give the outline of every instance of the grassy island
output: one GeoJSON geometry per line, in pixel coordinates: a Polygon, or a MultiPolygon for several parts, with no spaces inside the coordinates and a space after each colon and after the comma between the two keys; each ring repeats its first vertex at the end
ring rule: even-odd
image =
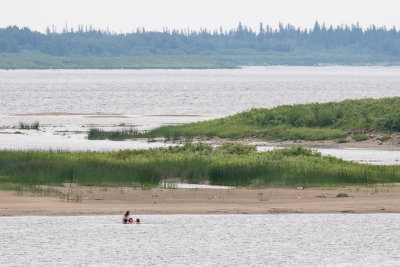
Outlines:
{"type": "Polygon", "coordinates": [[[36,188],[40,185],[58,186],[64,183],[74,183],[80,185],[107,186],[129,186],[143,188],[149,188],[157,186],[163,181],[173,178],[192,183],[198,183],[206,181],[214,185],[248,186],[257,188],[269,186],[281,187],[294,186],[312,186],[365,185],[379,183],[387,183],[400,182],[400,166],[380,166],[359,164],[321,155],[317,152],[300,146],[275,150],[266,152],[257,152],[254,146],[250,146],[239,144],[227,143],[217,148],[201,143],[186,143],[185,145],[145,150],[128,150],[104,153],[88,152],[49,152],[27,151],[0,151],[0,189],[7,190],[23,190],[20,188],[36,188]]]}
{"type": "Polygon", "coordinates": [[[231,139],[254,138],[268,140],[328,140],[346,137],[348,134],[369,131],[381,132],[387,134],[400,131],[400,97],[392,97],[394,98],[347,100],[340,102],[286,105],[268,109],[254,109],[223,118],[175,126],[164,126],[142,134],[132,130],[124,130],[107,132],[97,129],[92,129],[89,134],[88,139],[99,139],[122,140],[132,138],[145,137],[149,138],[162,137],[168,139],[191,138],[195,137],[206,138],[218,137],[231,139]]]}

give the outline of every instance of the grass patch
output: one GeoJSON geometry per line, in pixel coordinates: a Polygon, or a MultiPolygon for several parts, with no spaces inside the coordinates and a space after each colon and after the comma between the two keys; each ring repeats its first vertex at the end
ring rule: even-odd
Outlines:
{"type": "MultiPolygon", "coordinates": [[[[381,132],[391,133],[400,131],[400,96],[391,98],[352,100],[337,102],[279,106],[271,109],[254,109],[223,118],[175,126],[164,126],[142,134],[124,135],[120,140],[127,138],[145,137],[150,138],[163,137],[170,140],[176,140],[182,137],[189,139],[197,137],[204,138],[218,137],[231,139],[256,138],[270,140],[331,140],[344,138],[351,133],[366,129],[381,132]]],[[[92,139],[90,133],[88,139],[92,139]]]]}
{"type": "Polygon", "coordinates": [[[238,144],[226,144],[217,148],[201,143],[196,144],[187,143],[183,146],[178,146],[145,150],[125,150],[117,152],[100,153],[92,152],[79,152],[69,153],[65,152],[7,151],[0,151],[0,189],[11,188],[35,188],[42,185],[59,186],[65,183],[74,183],[80,185],[109,186],[128,186],[146,188],[158,187],[161,181],[177,178],[192,183],[198,183],[206,180],[215,185],[246,186],[255,186],[259,187],[270,186],[284,187],[289,186],[323,186],[362,185],[378,183],[391,183],[400,181],[400,166],[379,166],[359,164],[345,161],[332,157],[326,157],[317,152],[300,146],[264,152],[257,152],[254,147],[238,144]]]}
{"type": "Polygon", "coordinates": [[[377,139],[380,141],[383,142],[390,140],[392,138],[388,135],[384,135],[386,136],[383,136],[377,139]]]}
{"type": "Polygon", "coordinates": [[[88,139],[93,140],[102,140],[107,139],[116,141],[125,139],[132,138],[139,136],[139,132],[132,128],[128,128],[130,129],[123,129],[111,131],[106,131],[99,129],[90,129],[89,133],[88,134],[88,139]]]}
{"type": "Polygon", "coordinates": [[[39,122],[28,123],[20,122],[19,121],[19,126],[18,124],[19,129],[30,129],[39,130],[39,122]]]}
{"type": "Polygon", "coordinates": [[[356,134],[358,135],[354,135],[352,138],[353,140],[358,142],[359,141],[364,141],[368,139],[368,136],[364,134],[356,134]]]}
{"type": "MultiPolygon", "coordinates": [[[[196,69],[225,68],[235,68],[239,66],[255,66],[278,65],[312,66],[324,63],[343,65],[372,65],[376,64],[395,65],[400,65],[399,57],[393,54],[363,51],[357,50],[356,54],[350,49],[344,48],[330,49],[305,49],[300,47],[292,51],[282,52],[270,50],[268,51],[260,51],[260,49],[238,48],[214,48],[191,53],[185,49],[170,49],[164,50],[160,47],[151,49],[147,46],[136,51],[130,45],[131,53],[126,49],[121,55],[114,55],[106,53],[99,55],[70,55],[60,56],[52,55],[32,50],[22,50],[17,53],[0,53],[0,68],[5,69],[122,69],[158,69],[162,68],[175,69],[187,68],[196,69]]],[[[116,45],[112,50],[118,49],[116,45]]],[[[191,43],[191,47],[196,46],[191,43]]]]}

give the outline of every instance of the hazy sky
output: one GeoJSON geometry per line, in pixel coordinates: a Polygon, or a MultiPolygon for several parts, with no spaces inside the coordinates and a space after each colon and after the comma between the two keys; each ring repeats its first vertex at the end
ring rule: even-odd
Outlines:
{"type": "Polygon", "coordinates": [[[236,27],[239,21],[257,30],[260,21],[273,26],[277,26],[279,22],[288,23],[303,27],[311,27],[316,19],[329,25],[348,24],[358,22],[363,26],[374,24],[379,26],[400,27],[400,0],[261,0],[139,0],[4,0],[0,0],[0,27],[11,25],[26,26],[36,30],[44,31],[47,26],[55,25],[59,30],[66,25],[70,26],[83,25],[92,25],[97,28],[106,29],[117,32],[128,32],[139,27],[154,30],[159,30],[165,27],[181,29],[185,28],[198,29],[202,27],[210,29],[216,29],[220,27],[229,28],[236,27]]]}

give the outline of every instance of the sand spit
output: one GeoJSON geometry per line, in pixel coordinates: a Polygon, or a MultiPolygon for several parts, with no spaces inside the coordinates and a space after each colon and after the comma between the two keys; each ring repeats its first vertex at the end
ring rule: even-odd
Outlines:
{"type": "Polygon", "coordinates": [[[128,117],[123,114],[115,113],[103,113],[99,112],[93,113],[82,113],[64,112],[43,112],[39,113],[27,113],[13,114],[13,116],[107,116],[111,117],[118,116],[123,116],[128,117]]]}
{"type": "Polygon", "coordinates": [[[129,116],[123,115],[87,115],[89,116],[85,116],[85,118],[129,118],[129,116]]]}
{"type": "Polygon", "coordinates": [[[153,114],[149,115],[143,115],[146,117],[202,117],[205,115],[191,114],[153,114]]]}
{"type": "Polygon", "coordinates": [[[85,215],[120,214],[127,209],[137,214],[264,214],[287,213],[377,213],[390,212],[395,213],[400,212],[400,185],[382,185],[374,187],[309,188],[282,189],[278,188],[256,189],[159,189],[143,190],[128,188],[109,188],[80,186],[59,188],[57,189],[63,191],[69,190],[71,197],[75,194],[80,196],[79,201],[62,199],[56,196],[35,196],[30,193],[19,195],[15,192],[0,191],[0,216],[47,215],[85,215]],[[343,197],[338,197],[341,192],[343,197]]]}

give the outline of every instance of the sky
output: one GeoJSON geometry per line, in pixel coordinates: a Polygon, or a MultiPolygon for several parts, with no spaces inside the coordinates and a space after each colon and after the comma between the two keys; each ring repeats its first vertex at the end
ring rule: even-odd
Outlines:
{"type": "Polygon", "coordinates": [[[11,25],[26,26],[34,30],[44,32],[47,26],[55,26],[60,31],[66,25],[75,28],[79,25],[92,26],[98,29],[108,29],[114,32],[130,32],[135,29],[143,27],[149,30],[161,30],[165,27],[171,28],[197,30],[201,28],[212,30],[217,29],[221,26],[225,29],[236,28],[239,22],[258,30],[260,22],[276,27],[280,22],[285,24],[289,23],[302,28],[311,28],[315,21],[324,22],[328,25],[352,24],[358,22],[364,27],[372,25],[392,27],[400,28],[400,0],[195,0],[55,0],[0,0],[0,27],[5,27],[11,25]]]}

